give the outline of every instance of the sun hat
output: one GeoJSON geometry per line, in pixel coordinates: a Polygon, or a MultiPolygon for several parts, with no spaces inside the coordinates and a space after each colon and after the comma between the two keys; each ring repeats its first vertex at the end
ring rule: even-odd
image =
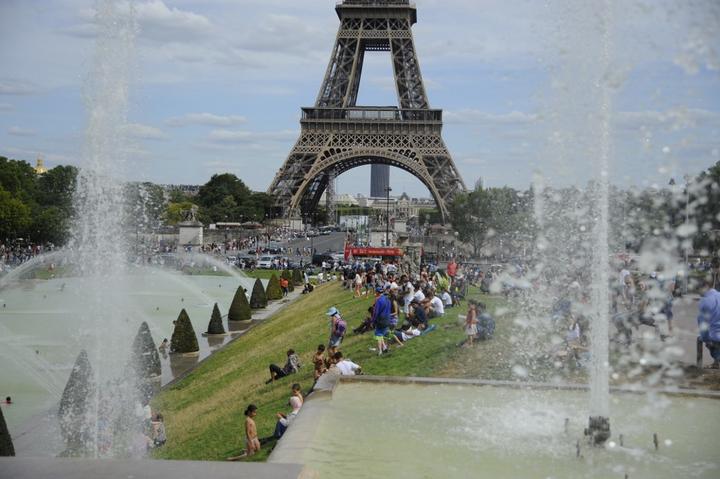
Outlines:
{"type": "Polygon", "coordinates": [[[338,314],[339,314],[339,312],[336,307],[331,307],[326,314],[326,315],[331,316],[338,314]]]}

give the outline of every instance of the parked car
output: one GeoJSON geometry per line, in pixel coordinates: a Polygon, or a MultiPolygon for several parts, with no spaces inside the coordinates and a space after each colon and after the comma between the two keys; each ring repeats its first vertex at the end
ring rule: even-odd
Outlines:
{"type": "Polygon", "coordinates": [[[272,256],[261,256],[258,261],[257,263],[257,267],[261,269],[271,269],[273,266],[273,260],[276,258],[272,256]]]}

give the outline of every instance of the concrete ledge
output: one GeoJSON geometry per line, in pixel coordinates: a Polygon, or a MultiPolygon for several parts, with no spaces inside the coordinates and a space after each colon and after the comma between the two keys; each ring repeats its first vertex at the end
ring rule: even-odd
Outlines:
{"type": "Polygon", "coordinates": [[[0,478],[29,479],[50,479],[61,478],[84,479],[126,479],[131,478],[156,479],[166,478],[181,479],[244,479],[290,479],[309,478],[313,476],[305,471],[302,465],[296,464],[233,463],[217,462],[179,461],[76,459],[16,458],[0,458],[0,478]]]}
{"type": "MultiPolygon", "coordinates": [[[[575,383],[555,383],[485,380],[421,377],[377,376],[341,376],[337,378],[339,383],[358,383],[365,382],[424,385],[444,385],[490,386],[517,389],[529,389],[550,390],[554,389],[588,391],[590,385],[575,383]]],[[[616,386],[610,388],[610,393],[628,393],[639,394],[654,393],[672,396],[720,399],[720,391],[715,391],[699,389],[671,388],[650,388],[639,386],[616,386]]]]}

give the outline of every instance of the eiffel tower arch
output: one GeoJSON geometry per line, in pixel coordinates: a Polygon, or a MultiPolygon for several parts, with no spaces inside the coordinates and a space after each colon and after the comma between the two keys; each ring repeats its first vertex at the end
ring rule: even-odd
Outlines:
{"type": "Polygon", "coordinates": [[[454,195],[464,190],[465,186],[442,138],[442,110],[430,108],[422,78],[411,29],[417,20],[416,6],[408,0],[345,0],[336,6],[340,25],[325,76],[314,106],[302,108],[300,136],[269,188],[278,215],[291,216],[308,213],[314,210],[330,180],[353,168],[370,164],[385,164],[403,169],[418,178],[428,189],[434,199],[444,221],[448,221],[448,206],[454,195]],[[365,51],[390,51],[399,107],[356,106],[365,51]]]}

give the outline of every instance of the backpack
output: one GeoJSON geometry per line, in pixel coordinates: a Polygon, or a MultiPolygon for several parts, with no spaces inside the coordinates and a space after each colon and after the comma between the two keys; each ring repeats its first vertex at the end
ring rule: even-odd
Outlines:
{"type": "Polygon", "coordinates": [[[345,333],[347,328],[347,324],[345,320],[341,318],[335,323],[335,333],[333,333],[337,336],[344,336],[345,333]]]}

